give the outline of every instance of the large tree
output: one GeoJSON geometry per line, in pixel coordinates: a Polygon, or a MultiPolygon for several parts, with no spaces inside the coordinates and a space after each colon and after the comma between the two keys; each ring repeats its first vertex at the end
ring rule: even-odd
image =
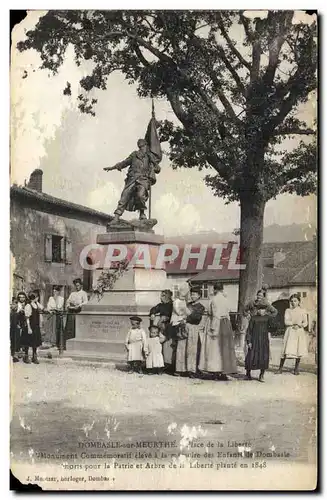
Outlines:
{"type": "MultiPolygon", "coordinates": [[[[240,233],[242,260],[246,267],[241,273],[239,297],[240,308],[255,292],[261,281],[261,256],[264,210],[268,200],[284,192],[305,195],[315,192],[316,180],[316,156],[315,133],[307,124],[297,118],[299,106],[307,101],[311,92],[316,89],[317,45],[317,22],[308,23],[297,21],[298,14],[293,11],[272,11],[249,15],[244,11],[50,11],[40,19],[34,30],[27,32],[26,39],[18,44],[18,50],[36,49],[41,55],[42,67],[56,73],[63,62],[68,45],[73,44],[77,65],[84,60],[93,60],[92,72],[80,81],[83,92],[79,97],[80,111],[93,113],[96,100],[87,94],[94,88],[106,90],[109,74],[119,70],[130,83],[136,84],[140,97],[167,98],[179,121],[177,125],[167,120],[161,123],[161,140],[170,143],[170,159],[174,167],[210,168],[210,172],[205,179],[216,195],[225,198],[226,202],[239,201],[241,210],[240,233]],[[291,153],[285,145],[285,138],[295,135],[313,135],[313,141],[301,140],[291,153]]],[[[64,93],[70,94],[69,82],[64,93]]]]}

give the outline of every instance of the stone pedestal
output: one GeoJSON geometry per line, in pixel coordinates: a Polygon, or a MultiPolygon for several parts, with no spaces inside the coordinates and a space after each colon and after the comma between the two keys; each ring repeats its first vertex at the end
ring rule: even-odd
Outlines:
{"type": "MultiPolygon", "coordinates": [[[[105,255],[110,245],[127,245],[129,259],[142,246],[150,257],[150,266],[146,268],[142,263],[135,264],[125,270],[115,283],[113,289],[104,292],[102,297],[92,296],[88,304],[84,306],[82,312],[76,316],[76,337],[67,342],[67,355],[79,355],[90,358],[101,358],[115,360],[126,360],[126,355],[124,344],[130,325],[129,317],[136,314],[142,318],[142,327],[147,331],[149,324],[149,309],[160,300],[160,292],[167,287],[165,268],[156,270],[155,266],[160,245],[163,243],[163,237],[155,234],[152,228],[157,221],[148,219],[145,223],[139,221],[128,223],[123,222],[107,228],[107,233],[98,235],[96,243],[100,244],[105,255]]],[[[101,266],[93,272],[93,281],[94,287],[100,275],[105,269],[101,266]]]]}

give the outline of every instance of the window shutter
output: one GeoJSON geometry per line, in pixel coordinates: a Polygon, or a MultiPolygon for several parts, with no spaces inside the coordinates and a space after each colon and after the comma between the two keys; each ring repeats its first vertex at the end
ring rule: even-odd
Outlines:
{"type": "Polygon", "coordinates": [[[66,241],[65,255],[65,259],[67,264],[71,264],[72,262],[72,243],[70,239],[66,238],[65,243],[66,241]]]}
{"type": "Polygon", "coordinates": [[[48,262],[52,262],[52,235],[47,235],[49,234],[45,235],[45,261],[48,262]]]}
{"type": "Polygon", "coordinates": [[[66,244],[65,239],[63,236],[60,241],[60,258],[61,262],[65,262],[66,258],[66,244]]]}

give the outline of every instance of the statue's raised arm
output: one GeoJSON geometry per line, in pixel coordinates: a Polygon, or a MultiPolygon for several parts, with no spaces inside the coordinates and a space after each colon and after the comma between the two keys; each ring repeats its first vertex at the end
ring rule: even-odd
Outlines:
{"type": "Polygon", "coordinates": [[[113,166],[109,167],[106,167],[102,170],[106,171],[110,171],[117,170],[121,171],[124,168],[131,165],[132,161],[132,153],[129,157],[124,160],[120,162],[119,162],[113,166]]]}

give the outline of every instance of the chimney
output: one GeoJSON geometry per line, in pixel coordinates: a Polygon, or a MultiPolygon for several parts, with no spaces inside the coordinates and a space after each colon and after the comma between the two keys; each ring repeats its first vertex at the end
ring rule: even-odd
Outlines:
{"type": "Polygon", "coordinates": [[[285,253],[281,251],[278,251],[274,253],[273,260],[273,266],[275,269],[278,265],[279,264],[284,261],[286,257],[285,253]]]}
{"type": "Polygon", "coordinates": [[[40,169],[35,169],[30,176],[29,182],[28,182],[27,186],[28,188],[39,192],[42,193],[42,181],[43,171],[40,169]]]}

